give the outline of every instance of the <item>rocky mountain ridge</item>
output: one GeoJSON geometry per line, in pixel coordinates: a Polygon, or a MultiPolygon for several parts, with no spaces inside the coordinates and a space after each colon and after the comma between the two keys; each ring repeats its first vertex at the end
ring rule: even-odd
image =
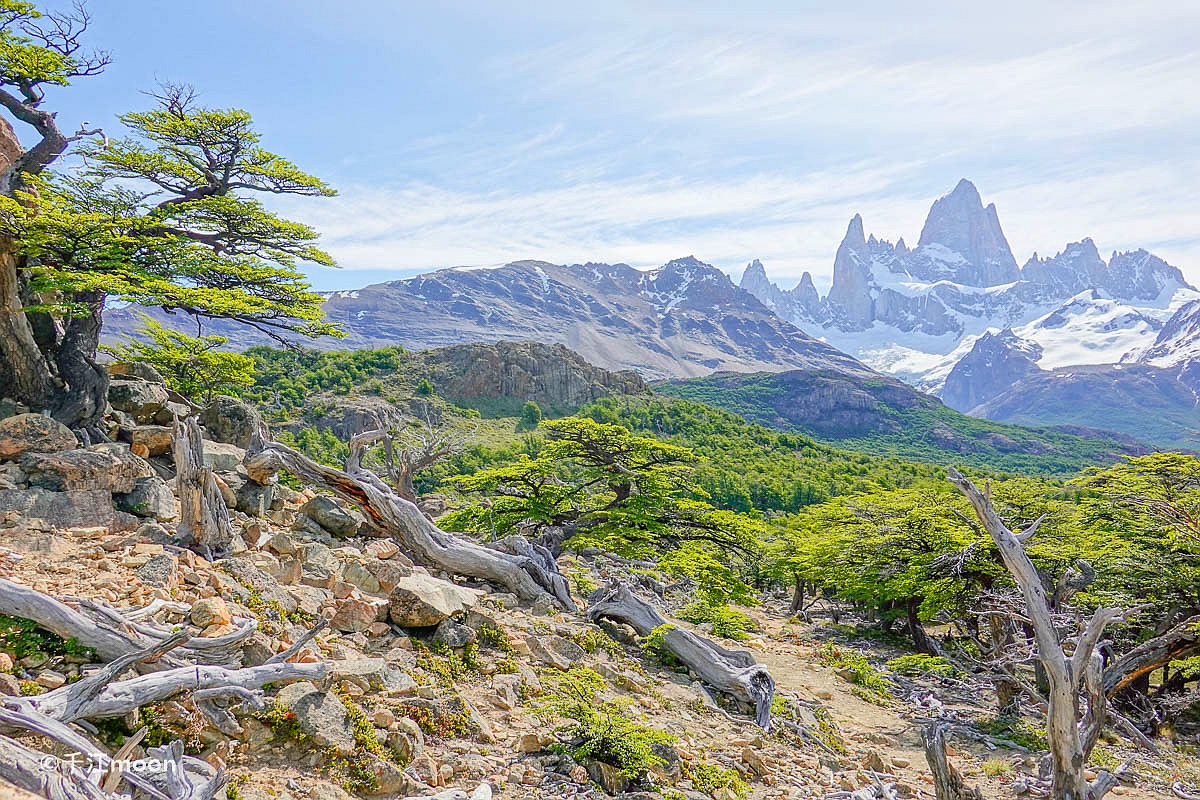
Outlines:
{"type": "MultiPolygon", "coordinates": [[[[647,379],[705,374],[720,369],[743,371],[797,368],[833,368],[870,374],[870,370],[834,348],[811,338],[773,313],[720,270],[689,256],[647,272],[622,264],[559,265],[525,260],[498,267],[477,269],[454,268],[328,295],[324,309],[330,320],[344,327],[346,338],[315,340],[310,345],[334,350],[397,345],[413,350],[500,340],[533,341],[565,345],[595,365],[612,370],[634,370],[647,379]]],[[[105,317],[105,336],[109,340],[140,328],[140,320],[132,309],[115,309],[105,317]]],[[[270,340],[242,326],[213,323],[209,330],[228,337],[238,350],[270,340]]],[[[170,325],[173,318],[159,314],[160,321],[170,325]]]]}
{"type": "Polygon", "coordinates": [[[1012,328],[1019,338],[1035,341],[1043,348],[1038,362],[1045,368],[1084,363],[1113,363],[1149,345],[1175,310],[1200,295],[1175,267],[1144,250],[1114,253],[1105,262],[1091,238],[1071,243],[1051,259],[1034,254],[1019,268],[1002,230],[994,203],[984,206],[975,185],[964,179],[947,195],[933,203],[916,248],[865,235],[862,217],[855,215],[835,256],[832,288],[820,299],[807,273],[793,290],[783,290],[771,283],[760,261],[749,264],[740,284],[784,318],[884,372],[936,393],[954,364],[968,352],[980,335],[1012,328]]]}

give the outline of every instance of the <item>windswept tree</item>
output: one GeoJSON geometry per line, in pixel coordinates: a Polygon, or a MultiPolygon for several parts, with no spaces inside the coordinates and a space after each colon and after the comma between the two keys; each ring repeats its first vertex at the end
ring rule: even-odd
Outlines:
{"type": "Polygon", "coordinates": [[[537,455],[521,455],[515,462],[450,479],[461,490],[486,496],[487,502],[472,505],[442,520],[446,525],[502,536],[512,532],[541,533],[579,546],[594,545],[627,557],[654,560],[666,571],[695,578],[698,584],[712,593],[711,602],[746,597],[746,588],[730,565],[758,553],[762,523],[755,518],[713,507],[690,478],[697,458],[689,449],[648,437],[635,435],[625,427],[575,417],[541,422],[547,438],[537,455]]]}
{"type": "Polygon", "coordinates": [[[43,108],[46,87],[66,85],[76,78],[98,74],[109,63],[107,53],[87,54],[81,42],[90,20],[82,5],[66,15],[43,15],[30,3],[0,0],[0,104],[19,122],[33,127],[39,138],[31,148],[23,150],[7,125],[0,129],[0,323],[0,393],[51,413],[86,438],[100,437],[107,389],[107,375],[95,360],[105,304],[111,299],[186,315],[194,322],[219,318],[244,323],[277,338],[337,333],[323,318],[319,301],[297,269],[299,261],[330,265],[333,259],[316,247],[316,231],[270,212],[254,194],[329,196],[334,191],[287,160],[263,148],[247,111],[201,107],[190,87],[164,86],[151,110],[118,117],[128,136],[110,139],[95,129],[64,135],[54,113],[43,108]],[[82,162],[69,170],[50,170],[76,141],[82,162]]]}

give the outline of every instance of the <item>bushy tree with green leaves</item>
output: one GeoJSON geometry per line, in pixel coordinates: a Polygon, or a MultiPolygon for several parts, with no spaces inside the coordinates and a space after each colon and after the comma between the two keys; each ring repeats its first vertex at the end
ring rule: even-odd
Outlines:
{"type": "Polygon", "coordinates": [[[94,129],[67,136],[60,130],[54,113],[43,109],[46,88],[100,72],[109,63],[106,54],[87,55],[80,43],[90,20],[79,6],[73,14],[44,16],[30,3],[0,0],[0,104],[18,121],[33,127],[40,139],[27,150],[0,129],[6,150],[15,151],[0,176],[0,392],[52,413],[85,435],[103,435],[98,422],[105,409],[107,376],[95,359],[105,305],[110,299],[187,315],[192,321],[220,318],[247,324],[279,339],[290,334],[314,336],[337,332],[323,320],[320,297],[311,291],[296,266],[301,261],[331,265],[332,258],[316,247],[317,233],[307,226],[278,217],[253,196],[260,193],[329,197],[333,189],[262,146],[247,111],[201,107],[188,87],[164,86],[153,109],[117,118],[129,135],[110,139],[94,129]],[[49,171],[75,141],[83,163],[69,171],[49,171]]]}
{"type": "Polygon", "coordinates": [[[166,327],[149,317],[143,317],[144,327],[136,336],[126,335],[124,343],[100,348],[122,361],[143,362],[154,367],[164,378],[168,387],[197,402],[210,402],[216,395],[236,392],[238,387],[254,385],[254,360],[243,354],[220,350],[228,341],[227,337],[213,335],[193,337],[166,327]]]}
{"type": "Polygon", "coordinates": [[[487,496],[488,504],[473,504],[442,519],[441,523],[458,529],[506,534],[519,530],[535,533],[555,528],[575,546],[597,546],[627,557],[656,560],[664,571],[692,577],[717,602],[727,597],[746,598],[746,587],[730,565],[757,552],[763,524],[756,518],[712,507],[690,477],[697,458],[689,449],[632,433],[627,428],[578,417],[542,422],[546,440],[536,455],[521,454],[513,462],[450,479],[461,491],[487,496]]]}

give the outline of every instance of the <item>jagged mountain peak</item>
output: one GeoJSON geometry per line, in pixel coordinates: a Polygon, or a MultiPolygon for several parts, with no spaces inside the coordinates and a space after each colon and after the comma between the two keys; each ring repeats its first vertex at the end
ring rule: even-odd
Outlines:
{"type": "Polygon", "coordinates": [[[845,235],[843,241],[845,245],[862,247],[866,245],[866,241],[863,222],[861,215],[856,213],[850,221],[845,235]]]}
{"type": "Polygon", "coordinates": [[[920,235],[917,249],[926,248],[930,257],[919,273],[938,272],[942,274],[929,274],[930,279],[945,278],[964,285],[985,287],[1009,283],[1019,279],[1020,271],[999,223],[998,213],[993,203],[985,208],[975,185],[964,177],[951,193],[940,198],[933,203],[920,235]],[[947,256],[956,255],[962,258],[957,262],[947,256]],[[945,266],[945,261],[953,264],[952,269],[945,266]]]}

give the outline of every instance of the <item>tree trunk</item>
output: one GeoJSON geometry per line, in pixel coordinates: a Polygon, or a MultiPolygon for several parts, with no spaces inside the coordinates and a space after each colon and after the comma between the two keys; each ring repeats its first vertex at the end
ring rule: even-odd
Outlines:
{"type": "Polygon", "coordinates": [[[804,582],[798,574],[794,579],[794,587],[793,594],[789,610],[789,614],[797,614],[803,607],[805,592],[804,582]]]}
{"type": "Polygon", "coordinates": [[[1179,623],[1165,633],[1139,645],[1109,666],[1104,672],[1104,692],[1109,697],[1142,677],[1147,676],[1156,669],[1166,667],[1172,661],[1185,659],[1200,651],[1200,614],[1179,623]]]}
{"type": "Polygon", "coordinates": [[[184,543],[202,553],[211,560],[228,555],[233,537],[232,522],[212,469],[204,464],[203,442],[199,426],[194,417],[189,417],[184,421],[177,420],[174,427],[173,447],[176,470],[176,486],[180,509],[180,520],[177,527],[178,535],[184,543]]]}
{"type": "Polygon", "coordinates": [[[21,297],[18,256],[13,252],[14,244],[11,240],[0,239],[0,350],[6,373],[2,387],[4,394],[36,410],[52,407],[56,393],[56,386],[48,364],[34,337],[21,297]]]}
{"type": "Polygon", "coordinates": [[[101,330],[105,296],[103,292],[93,292],[78,299],[87,304],[88,314],[69,319],[54,355],[59,375],[67,385],[67,390],[58,403],[54,415],[57,420],[80,433],[87,442],[106,441],[107,436],[103,428],[103,417],[107,407],[107,396],[109,381],[107,371],[95,361],[101,330]]]}
{"type": "Polygon", "coordinates": [[[919,617],[920,600],[910,599],[905,606],[908,632],[914,643],[916,650],[921,653],[932,656],[940,656],[942,652],[936,641],[927,634],[919,617]]]}
{"type": "Polygon", "coordinates": [[[650,604],[634,595],[626,583],[612,583],[587,611],[588,619],[609,618],[628,624],[641,636],[647,636],[657,629],[662,633],[662,645],[706,683],[716,689],[754,706],[757,724],[765,730],[770,730],[770,710],[776,684],[765,666],[757,664],[750,652],[728,650],[691,632],[673,625],[650,604]]]}
{"type": "Polygon", "coordinates": [[[980,790],[976,787],[968,788],[960,772],[949,763],[946,752],[945,726],[935,723],[921,731],[924,744],[927,762],[932,774],[936,800],[983,800],[980,790]]]}

